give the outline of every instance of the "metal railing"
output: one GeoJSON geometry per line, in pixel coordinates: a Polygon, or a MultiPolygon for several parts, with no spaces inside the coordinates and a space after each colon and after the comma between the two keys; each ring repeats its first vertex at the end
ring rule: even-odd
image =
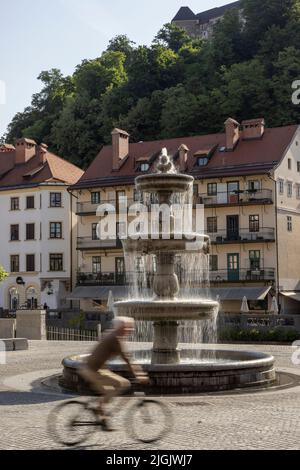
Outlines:
{"type": "Polygon", "coordinates": [[[282,327],[292,328],[295,327],[300,328],[299,316],[289,316],[269,314],[265,314],[265,311],[260,314],[241,314],[223,313],[219,315],[219,323],[221,327],[250,328],[266,328],[266,329],[282,327]]]}
{"type": "Polygon", "coordinates": [[[205,206],[226,205],[254,204],[269,204],[273,203],[273,191],[268,189],[263,189],[261,190],[239,190],[227,192],[219,192],[212,194],[205,193],[195,197],[193,202],[196,204],[204,204],[205,206]]]}
{"type": "Polygon", "coordinates": [[[225,230],[219,230],[214,233],[208,233],[212,243],[217,244],[229,243],[242,242],[252,242],[271,241],[275,241],[275,228],[261,228],[257,231],[253,232],[248,229],[241,229],[237,232],[232,232],[225,230]]]}
{"type": "Polygon", "coordinates": [[[109,272],[89,273],[83,272],[85,273],[77,273],[77,285],[84,285],[89,286],[96,285],[101,286],[126,285],[127,283],[125,272],[124,274],[113,272],[109,272]]]}
{"type": "Polygon", "coordinates": [[[120,239],[114,240],[106,240],[94,239],[91,237],[78,237],[77,240],[77,249],[79,250],[96,249],[111,249],[115,248],[122,249],[122,242],[120,239]]]}
{"type": "Polygon", "coordinates": [[[47,326],[47,340],[50,341],[98,341],[98,332],[93,330],[84,330],[65,328],[60,328],[51,326],[47,326]]]}
{"type": "MultiPolygon", "coordinates": [[[[120,205],[123,201],[113,200],[103,200],[98,203],[94,204],[89,201],[90,202],[78,202],[77,205],[76,214],[79,215],[96,215],[97,210],[99,206],[106,204],[108,204],[114,206],[116,212],[120,211],[119,210],[120,205]]],[[[130,198],[127,198],[127,205],[129,206],[135,203],[134,199],[130,198]]]]}
{"type": "Polygon", "coordinates": [[[260,269],[250,269],[228,270],[224,270],[210,271],[210,280],[211,284],[215,284],[227,282],[240,282],[271,281],[275,281],[275,268],[262,268],[260,269]]]}

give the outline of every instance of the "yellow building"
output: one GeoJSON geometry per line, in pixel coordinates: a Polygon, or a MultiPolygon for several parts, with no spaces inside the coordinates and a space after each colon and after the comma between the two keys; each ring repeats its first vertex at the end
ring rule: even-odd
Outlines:
{"type": "Polygon", "coordinates": [[[148,142],[130,143],[128,133],[119,129],[112,131],[112,145],[105,146],[76,185],[71,187],[72,196],[76,198],[78,219],[77,234],[73,238],[73,258],[76,262],[72,299],[80,301],[82,309],[91,310],[106,302],[110,289],[116,298],[122,298],[126,293],[125,263],[120,240],[100,241],[97,236],[97,207],[109,201],[117,206],[127,196],[129,203],[139,198],[134,189],[134,180],[137,176],[154,170],[162,148],[166,147],[180,171],[191,174],[195,178],[194,191],[194,203],[205,205],[205,229],[211,238],[210,280],[213,298],[220,296],[223,312],[240,312],[243,296],[247,297],[250,310],[263,312],[272,310],[272,297],[277,296],[280,313],[297,313],[300,299],[300,241],[297,236],[300,228],[300,131],[297,125],[267,130],[263,119],[255,119],[239,123],[229,118],[225,124],[225,133],[148,142]]]}

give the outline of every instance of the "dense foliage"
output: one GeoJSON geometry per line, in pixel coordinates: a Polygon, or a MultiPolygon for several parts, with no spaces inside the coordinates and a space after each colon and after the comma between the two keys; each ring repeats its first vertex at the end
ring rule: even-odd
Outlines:
{"type": "Polygon", "coordinates": [[[125,36],[118,36],[110,42],[106,51],[98,58],[81,62],[71,77],[65,77],[56,69],[41,73],[39,77],[43,85],[42,91],[34,95],[30,106],[15,116],[8,128],[6,140],[11,142],[22,135],[48,144],[51,150],[84,167],[93,159],[102,145],[110,141],[112,128],[116,126],[124,128],[131,133],[131,139],[135,141],[218,132],[222,130],[224,120],[230,115],[238,120],[264,116],[269,126],[279,126],[300,122],[300,107],[292,103],[292,82],[300,79],[300,0],[269,0],[265,3],[258,0],[243,0],[243,19],[236,10],[229,11],[215,27],[214,36],[211,41],[192,39],[182,30],[171,24],[165,25],[149,47],[136,45],[125,36]]]}
{"type": "Polygon", "coordinates": [[[0,282],[4,281],[8,276],[8,274],[0,264],[0,282]]]}

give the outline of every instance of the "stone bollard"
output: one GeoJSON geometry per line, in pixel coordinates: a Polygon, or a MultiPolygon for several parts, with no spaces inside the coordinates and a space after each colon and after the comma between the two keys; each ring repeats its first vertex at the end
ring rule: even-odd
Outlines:
{"type": "Polygon", "coordinates": [[[16,333],[17,337],[22,338],[26,338],[29,340],[46,340],[46,310],[19,310],[16,314],[16,333]]]}

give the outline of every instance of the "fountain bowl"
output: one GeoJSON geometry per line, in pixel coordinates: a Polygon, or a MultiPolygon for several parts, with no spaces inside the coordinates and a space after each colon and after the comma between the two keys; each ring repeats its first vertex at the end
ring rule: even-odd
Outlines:
{"type": "MultiPolygon", "coordinates": [[[[189,394],[226,391],[231,390],[258,387],[271,387],[276,381],[276,374],[274,364],[275,360],[273,356],[264,353],[239,351],[202,349],[188,349],[185,344],[180,352],[182,362],[178,364],[154,365],[150,363],[151,350],[148,350],[149,358],[145,360],[145,349],[135,350],[135,362],[140,364],[150,377],[150,385],[143,387],[133,384],[133,390],[143,391],[154,394],[170,394],[185,393],[189,394]]],[[[82,393],[88,392],[87,386],[77,374],[77,370],[88,357],[88,355],[70,357],[63,360],[63,375],[59,383],[66,389],[82,393]]],[[[130,379],[131,377],[126,365],[116,361],[109,364],[109,368],[114,372],[130,379]]]]}
{"type": "Polygon", "coordinates": [[[114,306],[119,316],[131,317],[136,320],[161,321],[176,321],[199,320],[206,320],[214,318],[217,314],[219,306],[217,302],[206,300],[182,300],[178,299],[170,300],[163,300],[132,300],[116,302],[114,306]]]}

